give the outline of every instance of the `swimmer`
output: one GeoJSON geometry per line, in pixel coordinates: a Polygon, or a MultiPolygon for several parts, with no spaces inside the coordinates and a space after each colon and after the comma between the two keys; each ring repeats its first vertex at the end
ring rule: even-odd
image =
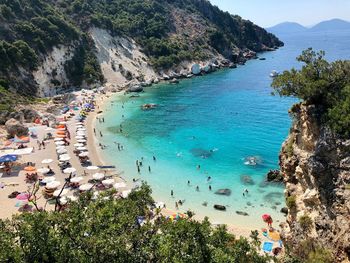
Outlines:
{"type": "Polygon", "coordinates": [[[188,185],[190,185],[190,181],[188,179],[187,184],[188,185]]]}
{"type": "Polygon", "coordinates": [[[211,185],[209,185],[209,189],[211,192],[212,188],[211,185]]]}
{"type": "Polygon", "coordinates": [[[211,176],[210,175],[207,179],[207,181],[210,181],[211,180],[211,176]]]}
{"type": "Polygon", "coordinates": [[[153,157],[153,161],[156,161],[156,157],[154,155],[153,157]]]}
{"type": "Polygon", "coordinates": [[[197,165],[197,170],[200,170],[201,166],[199,165],[197,165]]]}
{"type": "Polygon", "coordinates": [[[196,191],[199,191],[199,186],[196,186],[196,191]]]}
{"type": "Polygon", "coordinates": [[[174,194],[172,189],[171,191],[171,195],[173,198],[173,194],[174,194]]]}
{"type": "Polygon", "coordinates": [[[149,172],[151,172],[151,167],[149,165],[148,168],[149,172]]]}
{"type": "Polygon", "coordinates": [[[138,173],[140,173],[140,166],[137,166],[138,173]]]}

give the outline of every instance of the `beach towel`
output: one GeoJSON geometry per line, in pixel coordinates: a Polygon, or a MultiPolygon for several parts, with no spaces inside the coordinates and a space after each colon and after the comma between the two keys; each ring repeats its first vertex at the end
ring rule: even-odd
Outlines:
{"type": "Polygon", "coordinates": [[[262,248],[264,252],[270,253],[272,251],[273,243],[271,242],[264,242],[263,247],[264,248],[262,248]]]}

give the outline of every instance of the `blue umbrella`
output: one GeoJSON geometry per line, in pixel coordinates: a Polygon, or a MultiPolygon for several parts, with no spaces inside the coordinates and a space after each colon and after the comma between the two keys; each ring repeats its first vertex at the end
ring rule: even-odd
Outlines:
{"type": "Polygon", "coordinates": [[[13,155],[7,154],[9,155],[5,155],[1,157],[0,158],[0,163],[5,162],[12,162],[17,160],[17,155],[13,155]]]}

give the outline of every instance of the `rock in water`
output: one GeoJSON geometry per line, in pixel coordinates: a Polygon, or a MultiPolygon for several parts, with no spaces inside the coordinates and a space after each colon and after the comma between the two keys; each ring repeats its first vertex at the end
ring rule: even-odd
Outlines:
{"type": "Polygon", "coordinates": [[[283,182],[283,177],[282,173],[278,170],[270,170],[267,174],[267,181],[270,182],[283,182]]]}
{"type": "Polygon", "coordinates": [[[241,211],[237,211],[235,212],[239,215],[245,216],[249,216],[250,215],[246,212],[241,211]]]}
{"type": "Polygon", "coordinates": [[[242,184],[247,185],[254,185],[255,183],[253,179],[252,179],[250,175],[241,175],[240,179],[241,179],[242,184]]]}
{"type": "Polygon", "coordinates": [[[129,88],[128,88],[127,92],[142,92],[143,91],[143,87],[139,85],[134,85],[136,86],[133,86],[129,88]]]}
{"type": "Polygon", "coordinates": [[[286,216],[288,213],[288,208],[286,207],[282,207],[284,208],[281,208],[280,212],[285,214],[286,216]]]}
{"type": "Polygon", "coordinates": [[[215,194],[219,195],[223,195],[230,196],[231,194],[231,190],[229,189],[220,189],[216,191],[215,194]]]}
{"type": "Polygon", "coordinates": [[[226,206],[222,205],[215,204],[214,207],[216,210],[225,211],[226,211],[226,206]]]}
{"type": "Polygon", "coordinates": [[[213,152],[209,150],[209,151],[204,149],[198,148],[193,148],[192,150],[191,148],[191,153],[196,157],[200,157],[205,159],[211,157],[211,156],[213,152]]]}
{"type": "Polygon", "coordinates": [[[6,130],[10,137],[19,136],[24,136],[28,135],[28,128],[18,121],[12,118],[7,121],[6,120],[5,126],[6,130]]]}

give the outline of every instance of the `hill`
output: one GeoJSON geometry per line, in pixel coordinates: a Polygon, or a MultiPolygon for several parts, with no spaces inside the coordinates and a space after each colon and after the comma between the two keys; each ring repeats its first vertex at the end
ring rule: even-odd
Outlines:
{"type": "Polygon", "coordinates": [[[308,28],[294,22],[285,22],[266,29],[267,31],[277,35],[282,34],[298,33],[307,32],[320,32],[336,30],[350,30],[350,22],[345,21],[340,19],[331,19],[333,20],[324,21],[319,23],[312,27],[308,28]]]}
{"type": "Polygon", "coordinates": [[[293,22],[283,22],[285,23],[281,23],[274,26],[266,29],[267,31],[272,33],[274,34],[287,33],[285,34],[292,33],[306,32],[307,28],[297,23],[293,22]]]}
{"type": "Polygon", "coordinates": [[[333,20],[324,21],[319,23],[311,28],[309,29],[312,31],[324,31],[341,30],[350,30],[350,22],[344,21],[346,20],[336,19],[331,19],[333,20]]]}
{"type": "Polygon", "coordinates": [[[8,91],[25,95],[48,96],[65,91],[70,87],[89,87],[98,86],[106,82],[115,86],[121,86],[131,80],[144,81],[151,80],[170,72],[178,73],[183,69],[188,69],[190,63],[229,60],[235,63],[246,60],[245,55],[260,51],[271,50],[283,44],[278,38],[249,21],[222,11],[205,0],[131,0],[77,0],[73,1],[69,0],[28,1],[24,0],[0,0],[0,58],[2,62],[0,66],[0,85],[8,91]]]}

